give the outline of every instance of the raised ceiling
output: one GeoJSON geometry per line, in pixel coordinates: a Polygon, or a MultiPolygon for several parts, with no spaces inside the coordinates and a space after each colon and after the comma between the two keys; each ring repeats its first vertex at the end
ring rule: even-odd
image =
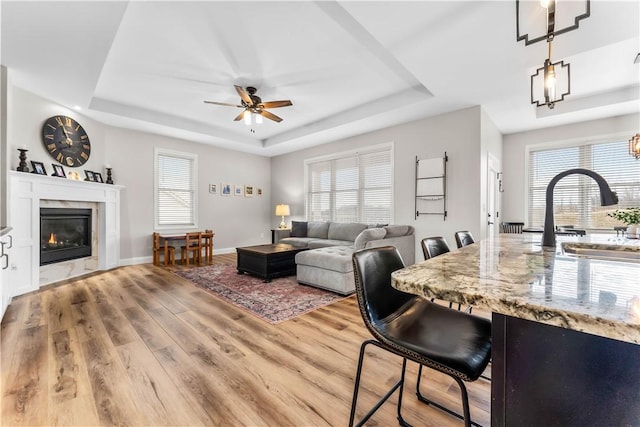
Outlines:
{"type": "Polygon", "coordinates": [[[272,156],[417,119],[480,104],[503,134],[640,112],[640,65],[633,62],[640,49],[640,7],[638,1],[591,1],[591,17],[581,22],[579,29],[556,37],[553,59],[571,62],[571,95],[552,110],[530,105],[529,78],[546,58],[545,42],[529,46],[516,42],[515,1],[307,2],[134,1],[126,2],[17,2],[1,1],[1,61],[8,68],[12,83],[70,108],[80,106],[82,113],[105,123],[268,156],[272,156]],[[285,120],[249,126],[233,121],[240,109],[206,104],[204,100],[239,103],[234,85],[255,86],[263,100],[292,99],[293,106],[273,111],[285,120]]]}

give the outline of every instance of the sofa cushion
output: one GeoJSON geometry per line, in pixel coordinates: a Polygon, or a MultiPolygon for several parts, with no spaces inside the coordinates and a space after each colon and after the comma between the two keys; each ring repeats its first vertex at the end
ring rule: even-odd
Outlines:
{"type": "Polygon", "coordinates": [[[389,238],[403,236],[409,234],[410,229],[408,225],[390,225],[383,228],[386,230],[386,238],[389,238]]]}
{"type": "Polygon", "coordinates": [[[353,248],[345,246],[335,246],[331,247],[320,248],[301,252],[295,255],[295,261],[297,265],[303,265],[312,266],[329,270],[336,271],[343,273],[351,272],[353,270],[352,261],[353,248]]]}
{"type": "Polygon", "coordinates": [[[353,246],[353,241],[343,240],[321,239],[313,239],[308,244],[308,248],[311,249],[334,246],[353,246]]]}
{"type": "Polygon", "coordinates": [[[355,240],[354,244],[354,248],[357,250],[365,248],[366,243],[373,240],[377,240],[384,239],[387,233],[386,229],[382,228],[370,228],[363,231],[359,234],[355,240]]]}
{"type": "Polygon", "coordinates": [[[328,234],[329,222],[307,222],[307,237],[312,238],[328,239],[328,234]]]}
{"type": "Polygon", "coordinates": [[[292,227],[290,235],[290,237],[307,237],[307,222],[297,221],[292,221],[292,227]]]}
{"type": "Polygon", "coordinates": [[[330,222],[328,232],[328,239],[337,240],[342,240],[354,242],[356,238],[363,230],[367,229],[367,225],[358,223],[344,223],[330,222]]]}
{"type": "Polygon", "coordinates": [[[307,248],[310,242],[317,239],[313,238],[307,237],[288,237],[286,238],[280,238],[279,243],[289,244],[293,246],[298,247],[307,248]]]}

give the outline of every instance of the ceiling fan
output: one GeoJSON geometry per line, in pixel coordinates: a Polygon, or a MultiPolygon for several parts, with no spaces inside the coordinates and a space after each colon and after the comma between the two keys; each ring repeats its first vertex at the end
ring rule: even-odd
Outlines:
{"type": "Polygon", "coordinates": [[[239,121],[253,113],[277,122],[281,122],[283,119],[276,115],[266,110],[271,108],[275,108],[291,106],[292,102],[290,100],[272,101],[263,102],[261,98],[255,94],[257,90],[255,87],[249,86],[245,88],[237,85],[234,86],[241,99],[241,104],[234,104],[205,100],[204,103],[242,108],[245,110],[235,117],[234,121],[239,121]]]}

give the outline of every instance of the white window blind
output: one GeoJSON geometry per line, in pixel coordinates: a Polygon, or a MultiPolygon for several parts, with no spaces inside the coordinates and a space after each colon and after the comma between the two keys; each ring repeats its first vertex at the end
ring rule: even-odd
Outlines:
{"type": "Polygon", "coordinates": [[[393,163],[391,146],[387,146],[368,152],[343,154],[333,158],[307,162],[307,219],[311,221],[323,221],[375,223],[392,223],[393,199],[393,163]]]}
{"type": "Polygon", "coordinates": [[[156,150],[156,178],[155,182],[156,222],[156,227],[196,226],[196,194],[195,190],[196,174],[196,156],[186,153],[180,153],[160,150],[156,150]]]}
{"type": "Polygon", "coordinates": [[[621,224],[606,214],[617,209],[640,206],[640,162],[628,155],[627,141],[594,143],[571,147],[531,150],[529,154],[528,189],[528,225],[533,226],[542,226],[544,222],[546,188],[551,179],[559,173],[571,168],[584,168],[599,173],[619,196],[619,205],[600,207],[600,195],[597,183],[590,177],[582,175],[570,175],[563,178],[557,183],[554,192],[555,225],[573,225],[577,228],[588,229],[608,229],[621,224]]]}

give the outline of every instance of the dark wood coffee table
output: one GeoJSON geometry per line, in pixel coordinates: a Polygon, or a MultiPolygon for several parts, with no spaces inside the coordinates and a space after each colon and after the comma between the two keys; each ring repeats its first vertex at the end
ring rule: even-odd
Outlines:
{"type": "Polygon", "coordinates": [[[237,254],[237,270],[238,274],[248,273],[262,278],[264,282],[270,282],[272,278],[292,275],[296,275],[295,255],[307,248],[301,248],[286,244],[276,243],[278,244],[271,244],[243,247],[236,248],[237,254]]]}

